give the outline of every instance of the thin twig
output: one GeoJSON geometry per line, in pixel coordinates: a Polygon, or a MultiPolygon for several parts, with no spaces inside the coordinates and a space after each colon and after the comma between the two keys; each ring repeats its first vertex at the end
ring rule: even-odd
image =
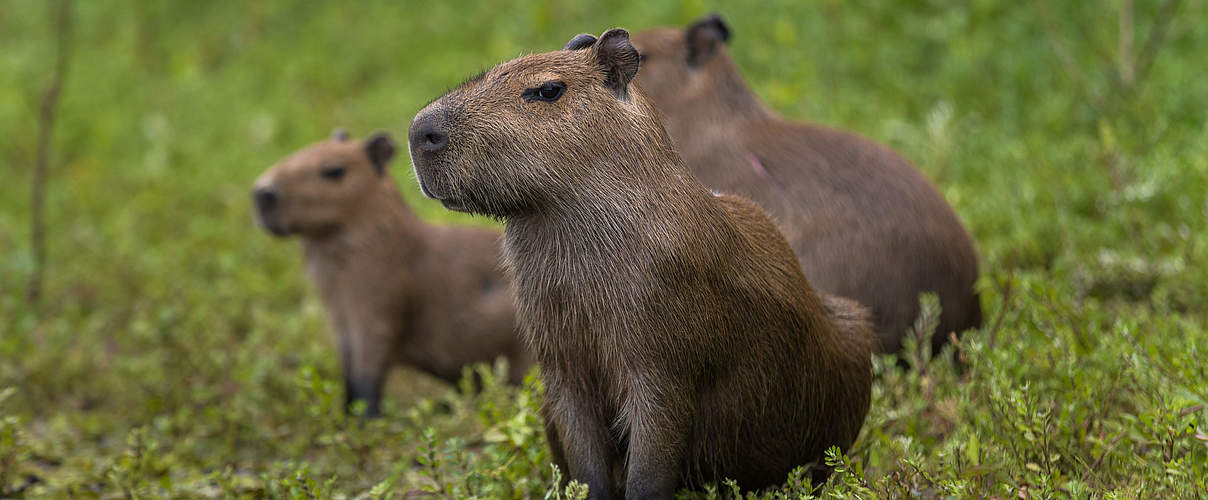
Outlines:
{"type": "Polygon", "coordinates": [[[45,205],[45,196],[50,158],[50,146],[56,111],[60,98],[61,91],[69,66],[71,39],[71,0],[60,0],[57,12],[53,12],[52,21],[57,41],[55,67],[49,83],[43,94],[38,125],[38,138],[31,190],[31,250],[33,254],[34,266],[27,284],[27,301],[31,304],[36,304],[40,301],[46,264],[45,205]]]}
{"type": "Polygon", "coordinates": [[[1133,19],[1133,0],[1122,0],[1120,9],[1118,30],[1119,36],[1118,47],[1118,55],[1120,79],[1124,86],[1130,88],[1134,85],[1135,69],[1135,61],[1133,54],[1135,31],[1133,19]]]}
{"type": "Polygon", "coordinates": [[[1106,66],[1116,68],[1108,73],[1110,88],[1103,94],[1094,92],[1091,84],[1070,48],[1063,42],[1052,14],[1048,0],[1038,0],[1039,17],[1047,39],[1064,72],[1079,88],[1084,98],[1099,115],[1105,115],[1116,98],[1126,98],[1138,90],[1151,70],[1158,53],[1166,41],[1182,0],[1167,0],[1160,6],[1141,51],[1134,57],[1135,37],[1133,1],[1124,0],[1119,16],[1119,35],[1117,55],[1113,57],[1099,44],[1092,44],[1091,48],[1106,66]]]}
{"type": "Polygon", "coordinates": [[[1203,12],[1203,8],[1205,4],[1203,0],[1189,0],[1186,9],[1182,11],[1182,15],[1177,16],[1172,20],[1170,28],[1167,35],[1171,40],[1176,40],[1180,39],[1193,29],[1201,24],[1199,21],[1202,17],[1203,12]]]}
{"type": "Polygon", "coordinates": [[[1059,31],[1055,23],[1047,0],[1039,0],[1038,4],[1040,17],[1046,37],[1063,70],[1067,75],[1080,89],[1083,96],[1097,113],[1102,114],[1104,104],[1102,98],[1094,93],[1088,80],[1077,60],[1070,49],[1066,46],[1058,35],[1059,31]]]}
{"type": "Polygon", "coordinates": [[[999,289],[1000,294],[1002,298],[1002,303],[989,334],[989,338],[987,347],[991,352],[995,347],[998,334],[1010,305],[1014,278],[1014,264],[1008,264],[1008,276],[999,289]]]}
{"type": "Polygon", "coordinates": [[[1205,405],[1203,404],[1198,404],[1184,409],[1179,412],[1179,417],[1185,417],[1193,413],[1199,412],[1204,409],[1205,405]]]}
{"type": "Polygon", "coordinates": [[[1166,0],[1161,6],[1151,28],[1145,44],[1137,60],[1138,67],[1134,81],[1133,88],[1139,87],[1146,77],[1151,69],[1159,51],[1166,41],[1166,36],[1178,9],[1181,4],[1181,0],[1166,0]]]}
{"type": "Polygon", "coordinates": [[[1114,450],[1118,442],[1123,437],[1122,433],[1114,436],[1109,442],[1103,451],[1090,466],[1091,472],[1097,474],[1098,467],[1100,466],[1107,455],[1114,450]]]}
{"type": "Polygon", "coordinates": [[[1041,297],[1048,310],[1060,320],[1064,322],[1071,332],[1077,345],[1082,348],[1084,352],[1092,349],[1088,343],[1082,329],[1072,316],[1065,311],[1062,310],[1054,300],[1052,294],[1043,294],[1041,297]]]}

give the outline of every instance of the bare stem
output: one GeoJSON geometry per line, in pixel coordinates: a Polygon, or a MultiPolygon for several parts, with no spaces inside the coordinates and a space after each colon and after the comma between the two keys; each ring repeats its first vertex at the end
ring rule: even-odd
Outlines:
{"type": "Polygon", "coordinates": [[[57,11],[52,12],[51,23],[56,34],[57,44],[54,70],[42,96],[38,126],[37,145],[31,189],[31,249],[33,254],[34,266],[27,283],[27,301],[33,305],[40,302],[46,265],[45,203],[48,172],[50,164],[50,148],[53,129],[62,87],[67,74],[70,55],[71,23],[71,0],[59,0],[57,11]]]}
{"type": "Polygon", "coordinates": [[[1153,23],[1143,48],[1137,59],[1134,85],[1139,86],[1148,74],[1159,51],[1166,41],[1168,32],[1181,5],[1181,0],[1166,0],[1160,7],[1156,18],[1153,23]]]}
{"type": "Polygon", "coordinates": [[[1120,79],[1125,87],[1131,88],[1134,84],[1135,70],[1135,61],[1133,51],[1135,30],[1133,20],[1133,0],[1122,0],[1119,16],[1119,42],[1118,56],[1120,79]]]}

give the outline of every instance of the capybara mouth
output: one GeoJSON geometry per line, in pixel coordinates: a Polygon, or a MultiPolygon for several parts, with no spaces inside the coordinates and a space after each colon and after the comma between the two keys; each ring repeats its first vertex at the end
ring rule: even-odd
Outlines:
{"type": "Polygon", "coordinates": [[[455,198],[443,198],[438,200],[442,205],[445,209],[462,212],[467,212],[469,211],[465,204],[462,200],[455,198]]]}
{"type": "Polygon", "coordinates": [[[449,194],[447,185],[436,180],[433,171],[433,167],[422,160],[416,160],[415,165],[416,177],[422,194],[427,197],[438,201],[447,209],[457,211],[465,211],[465,203],[460,199],[449,194]]]}
{"type": "Polygon", "coordinates": [[[276,237],[284,237],[290,235],[287,229],[280,225],[274,224],[264,224],[264,229],[272,235],[276,237]]]}
{"type": "Polygon", "coordinates": [[[416,174],[417,182],[419,186],[421,193],[426,197],[439,200],[440,198],[429,187],[427,182],[425,182],[425,175],[421,171],[421,167],[419,167],[417,162],[416,174]]]}
{"type": "Polygon", "coordinates": [[[289,235],[289,232],[285,225],[269,219],[267,216],[260,211],[255,211],[255,221],[263,230],[276,237],[284,237],[289,235]]]}

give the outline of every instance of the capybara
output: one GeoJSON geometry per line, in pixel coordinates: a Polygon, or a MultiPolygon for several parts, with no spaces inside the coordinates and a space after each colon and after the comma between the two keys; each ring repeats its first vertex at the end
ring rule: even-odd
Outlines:
{"type": "Polygon", "coordinates": [[[857,135],[827,127],[785,120],[763,105],[744,80],[726,46],[731,32],[719,15],[709,15],[684,29],[659,28],[633,36],[641,58],[641,72],[636,82],[662,112],[667,131],[691,170],[709,187],[749,197],[776,217],[812,285],[825,292],[854,299],[871,309],[883,352],[900,351],[902,338],[919,314],[919,295],[925,292],[936,292],[942,308],[941,320],[932,339],[932,348],[940,348],[951,333],[980,326],[982,319],[980,301],[974,287],[979,271],[973,241],[947,202],[918,170],[895,152],[857,135]]]}
{"type": "Polygon", "coordinates": [[[412,121],[409,140],[412,157],[423,192],[453,210],[489,215],[505,220],[504,254],[517,282],[520,324],[539,364],[546,389],[543,411],[548,439],[556,463],[574,479],[588,484],[591,498],[670,498],[677,488],[730,478],[751,489],[781,483],[795,466],[820,463],[827,446],[849,447],[860,431],[870,402],[870,355],[875,338],[863,308],[843,299],[823,299],[809,286],[791,250],[768,215],[747,199],[712,193],[688,171],[660,123],[652,103],[629,83],[638,69],[638,56],[623,29],[611,29],[599,38],[579,34],[562,51],[526,56],[497,66],[424,107],[412,121]]]}
{"type": "Polygon", "coordinates": [[[520,381],[532,362],[515,325],[514,288],[500,262],[500,233],[488,229],[432,226],[419,219],[402,199],[386,167],[396,149],[388,135],[378,134],[363,142],[350,140],[345,132],[337,131],[331,140],[316,143],[289,156],[263,174],[255,183],[253,196],[257,220],[264,229],[276,236],[299,235],[302,241],[307,275],[319,291],[331,327],[337,336],[345,380],[346,404],[364,399],[368,416],[378,416],[385,375],[393,363],[401,362],[448,381],[457,382],[466,364],[492,361],[501,356],[508,358],[511,382],[520,381]]]}

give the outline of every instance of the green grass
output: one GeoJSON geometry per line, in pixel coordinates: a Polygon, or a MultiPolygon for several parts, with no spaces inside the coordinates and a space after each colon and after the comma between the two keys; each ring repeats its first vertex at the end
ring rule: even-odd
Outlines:
{"type": "MultiPolygon", "coordinates": [[[[542,5],[538,2],[134,2],[76,2],[74,52],[57,125],[48,199],[49,265],[42,308],[26,306],[23,284],[34,263],[29,244],[29,186],[40,95],[53,66],[54,47],[47,2],[4,0],[0,2],[0,332],[0,493],[44,497],[393,497],[424,488],[458,496],[525,498],[545,495],[554,481],[540,429],[537,381],[517,390],[489,382],[479,396],[466,396],[412,371],[392,378],[384,418],[361,426],[342,416],[338,368],[321,307],[303,279],[297,242],[273,240],[252,226],[248,200],[251,180],[280,157],[345,125],[359,137],[379,128],[403,135],[414,111],[466,76],[521,53],[553,50],[577,33],[683,24],[713,7],[725,14],[735,33],[731,49],[759,94],[783,115],[858,131],[901,150],[935,181],[979,243],[987,325],[935,360],[912,354],[917,368],[903,371],[880,359],[872,408],[861,437],[818,496],[1143,498],[1208,496],[1208,105],[1208,32],[1204,0],[1183,1],[1144,79],[1132,85],[1117,76],[1147,65],[1121,55],[1119,13],[1127,2],[895,1],[738,2],[712,7],[696,1],[542,5]],[[956,355],[969,363],[959,374],[947,358],[956,355]]],[[[458,224],[490,223],[450,213],[420,196],[404,154],[392,168],[409,202],[427,219],[458,224]]],[[[1135,54],[1142,54],[1161,1],[1134,2],[1135,54]]],[[[807,494],[799,478],[786,478],[785,497],[807,494]]]]}

